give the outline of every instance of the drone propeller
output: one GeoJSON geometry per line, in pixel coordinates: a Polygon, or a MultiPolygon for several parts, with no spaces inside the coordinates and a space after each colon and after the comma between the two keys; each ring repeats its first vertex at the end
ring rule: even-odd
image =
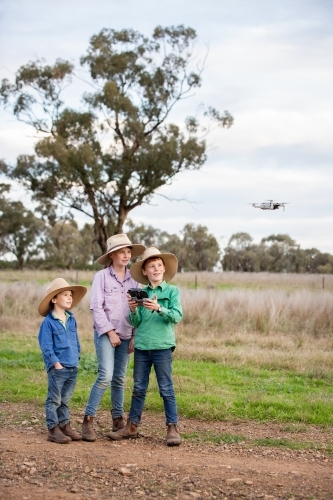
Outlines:
{"type": "Polygon", "coordinates": [[[273,203],[278,203],[279,205],[288,204],[290,203],[288,202],[279,202],[272,199],[268,199],[264,201],[266,201],[275,202],[273,203]]]}
{"type": "Polygon", "coordinates": [[[281,206],[283,207],[283,211],[285,211],[285,204],[289,204],[289,202],[281,202],[280,205],[281,206]]]}

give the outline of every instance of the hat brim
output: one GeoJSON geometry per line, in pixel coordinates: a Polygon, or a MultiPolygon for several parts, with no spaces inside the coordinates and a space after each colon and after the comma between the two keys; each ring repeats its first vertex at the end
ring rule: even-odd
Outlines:
{"type": "Polygon", "coordinates": [[[68,309],[72,309],[80,302],[87,292],[87,288],[83,286],[79,285],[74,285],[72,286],[62,287],[53,291],[46,295],[40,303],[38,309],[39,314],[45,317],[49,313],[51,308],[50,306],[50,302],[53,297],[61,292],[69,290],[72,291],[72,297],[73,299],[71,307],[68,309]]]}
{"type": "Polygon", "coordinates": [[[106,266],[110,265],[111,261],[109,254],[113,252],[113,251],[117,251],[123,248],[131,248],[131,259],[135,258],[141,255],[146,249],[146,247],[140,244],[125,244],[123,245],[118,247],[114,250],[111,249],[110,251],[105,254],[104,254],[96,260],[96,263],[106,266]]]}
{"type": "Polygon", "coordinates": [[[171,281],[177,272],[178,266],[178,261],[177,257],[173,254],[169,253],[158,253],[154,255],[151,255],[144,260],[141,260],[133,264],[130,269],[131,276],[138,282],[145,285],[150,284],[147,276],[143,275],[142,271],[142,267],[145,261],[153,257],[160,258],[163,260],[165,267],[165,271],[163,279],[167,282],[171,281]]]}

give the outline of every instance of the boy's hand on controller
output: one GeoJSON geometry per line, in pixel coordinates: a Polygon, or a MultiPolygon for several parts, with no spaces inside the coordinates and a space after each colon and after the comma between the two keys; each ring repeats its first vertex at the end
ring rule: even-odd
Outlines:
{"type": "Polygon", "coordinates": [[[132,313],[133,312],[134,312],[138,306],[138,303],[134,300],[133,299],[129,294],[125,294],[127,295],[127,299],[129,307],[132,313]]]}
{"type": "Polygon", "coordinates": [[[153,311],[157,311],[159,309],[159,305],[157,302],[157,296],[155,295],[153,299],[145,299],[143,303],[144,307],[149,310],[153,311]]]}

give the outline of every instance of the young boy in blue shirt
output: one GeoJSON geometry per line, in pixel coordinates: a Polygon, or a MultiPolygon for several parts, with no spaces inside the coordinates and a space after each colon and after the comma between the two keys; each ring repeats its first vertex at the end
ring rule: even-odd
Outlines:
{"type": "Polygon", "coordinates": [[[168,446],[180,446],[181,440],[178,429],[178,418],[176,401],[172,378],[172,353],[176,346],[174,330],[174,325],[182,319],[182,309],[179,290],[177,287],[167,284],[177,272],[178,261],[175,255],[168,253],[161,253],[156,247],[150,247],[142,254],[142,260],[133,264],[130,270],[132,277],[137,281],[147,286],[142,289],[147,292],[148,296],[141,305],[128,296],[128,302],[130,309],[130,320],[136,331],[134,342],[134,384],[130,410],[126,426],[121,430],[108,434],[109,439],[118,440],[138,437],[137,428],[141,420],[149,379],[151,368],[154,367],[160,394],[163,399],[167,430],[166,441],[168,446]]]}
{"type": "Polygon", "coordinates": [[[46,295],[41,302],[38,308],[40,315],[45,317],[41,325],[38,338],[48,377],[48,389],[46,401],[46,423],[48,430],[47,440],[61,444],[82,439],[80,434],[71,428],[70,424],[68,403],[74,391],[77,376],[80,353],[80,345],[78,337],[76,320],[69,310],[79,303],[87,291],[87,287],[76,285],[71,287],[63,278],[57,278],[48,286],[46,295]]]}

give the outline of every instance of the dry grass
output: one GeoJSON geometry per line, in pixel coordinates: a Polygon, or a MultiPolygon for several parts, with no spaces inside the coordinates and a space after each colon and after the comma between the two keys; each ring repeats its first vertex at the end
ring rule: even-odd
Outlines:
{"type": "MultiPolygon", "coordinates": [[[[19,334],[37,334],[42,318],[38,313],[38,306],[46,291],[46,286],[33,283],[20,282],[14,283],[2,283],[0,285],[0,332],[6,331],[19,334]]],[[[89,292],[75,309],[75,316],[80,324],[80,333],[84,336],[91,335],[91,331],[92,323],[89,308],[90,293],[89,292]]]]}
{"type": "Polygon", "coordinates": [[[306,373],[314,377],[333,377],[332,357],[333,341],[333,275],[252,273],[186,273],[177,275],[177,284],[188,288],[181,291],[184,311],[184,321],[178,325],[178,355],[190,359],[205,359],[219,362],[232,366],[244,366],[249,365],[261,368],[294,370],[299,373],[306,373]],[[197,290],[193,289],[197,281],[197,290]]]}
{"type": "MultiPolygon", "coordinates": [[[[323,287],[323,279],[325,291],[333,291],[333,274],[328,275],[283,273],[279,274],[273,273],[239,273],[227,272],[221,273],[199,272],[190,272],[188,273],[178,273],[175,277],[173,281],[176,285],[194,289],[196,283],[198,288],[213,289],[222,289],[247,288],[254,289],[282,289],[291,291],[307,289],[307,290],[320,291],[323,287]]],[[[23,271],[5,270],[0,270],[0,282],[5,282],[9,283],[18,282],[46,284],[52,281],[55,277],[60,276],[67,280],[70,283],[76,283],[89,285],[96,271],[54,270],[43,271],[24,269],[23,271]]]]}
{"type": "MultiPolygon", "coordinates": [[[[243,274],[229,273],[218,274],[208,273],[197,274],[198,290],[188,288],[195,280],[195,273],[178,274],[174,282],[180,285],[185,319],[177,326],[178,345],[175,356],[189,359],[217,361],[232,366],[254,366],[259,368],[286,369],[325,379],[333,377],[332,351],[333,347],[333,276],[325,276],[325,291],[321,288],[323,276],[303,275],[243,274]]],[[[15,273],[3,270],[0,274],[0,331],[20,335],[36,336],[41,320],[37,312],[37,307],[42,297],[48,283],[56,276],[62,276],[70,283],[78,282],[89,286],[88,294],[75,310],[84,349],[93,352],[92,333],[92,323],[89,309],[90,287],[93,272],[71,271],[58,273],[53,271],[15,273]]]]}
{"type": "Polygon", "coordinates": [[[182,297],[184,312],[184,319],[178,326],[178,345],[179,355],[188,359],[202,359],[221,362],[233,366],[249,365],[261,368],[294,370],[316,376],[324,377],[333,375],[332,359],[333,341],[333,293],[325,291],[314,292],[302,290],[292,294],[282,290],[258,291],[246,290],[226,291],[182,290],[182,297]]]}
{"type": "Polygon", "coordinates": [[[264,272],[260,273],[236,273],[232,272],[216,273],[205,272],[199,273],[192,272],[188,273],[177,273],[175,280],[178,285],[182,285],[194,289],[196,281],[198,288],[203,287],[209,289],[232,289],[236,288],[265,289],[282,289],[291,291],[303,289],[314,290],[312,291],[322,290],[323,286],[325,290],[333,291],[333,275],[282,273],[281,274],[264,272]]]}
{"type": "Polygon", "coordinates": [[[69,283],[74,284],[78,282],[78,284],[90,284],[96,271],[92,271],[60,270],[35,270],[25,269],[21,271],[9,270],[0,270],[0,283],[29,283],[48,284],[57,277],[61,277],[68,281],[69,283]]]}

